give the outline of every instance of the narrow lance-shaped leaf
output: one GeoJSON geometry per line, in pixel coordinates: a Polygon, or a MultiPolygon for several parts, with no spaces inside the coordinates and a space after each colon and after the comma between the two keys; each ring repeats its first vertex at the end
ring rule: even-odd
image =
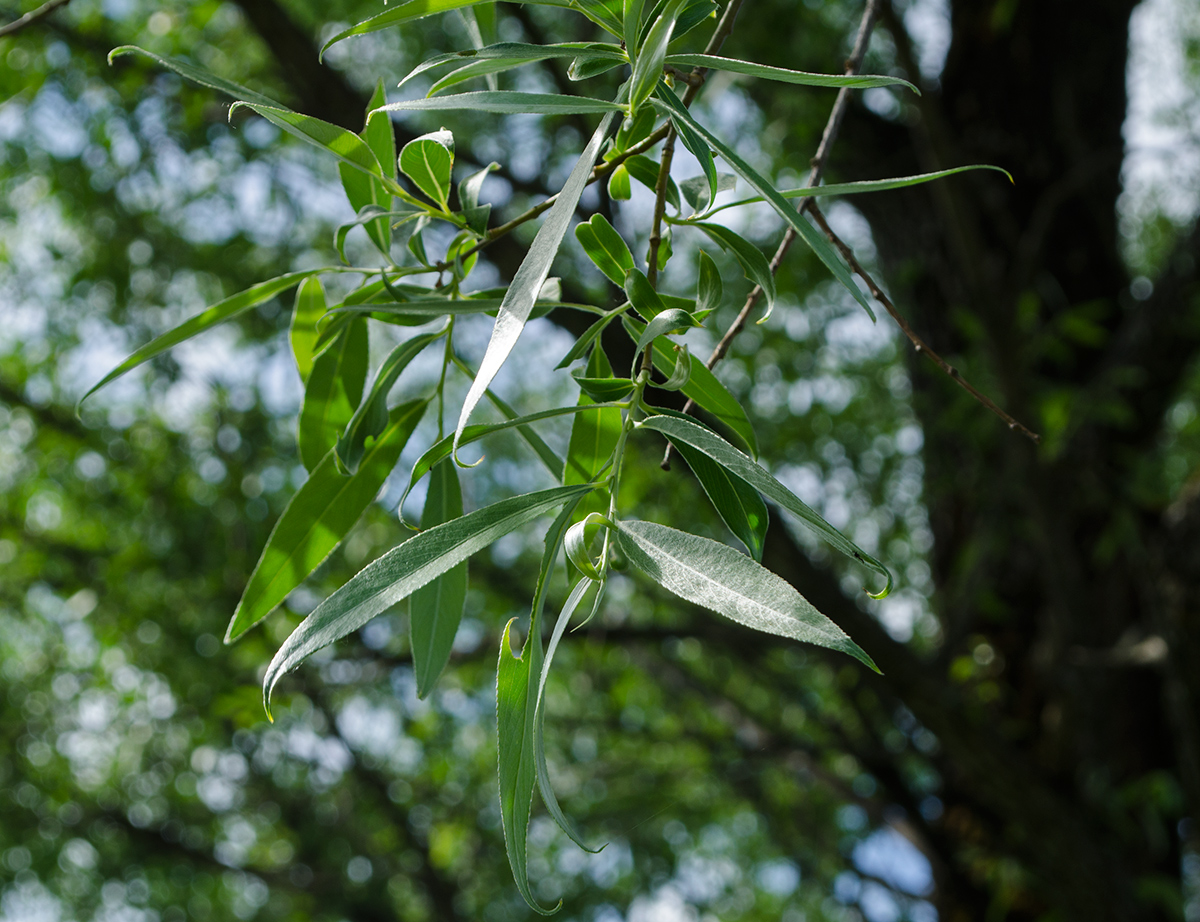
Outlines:
{"type": "Polygon", "coordinates": [[[341,464],[351,472],[356,470],[370,439],[383,430],[388,418],[387,397],[399,376],[417,355],[433,342],[441,338],[445,334],[445,329],[431,333],[420,335],[396,346],[382,364],[368,395],[359,405],[336,444],[336,452],[341,464]]]}
{"type": "Polygon", "coordinates": [[[304,279],[334,270],[323,268],[291,273],[257,284],[246,290],[221,301],[187,320],[138,349],[106,375],[80,398],[80,404],[97,390],[136,367],[194,336],[233,318],[299,284],[304,279]]]}
{"type": "Polygon", "coordinates": [[[802,501],[763,468],[716,434],[692,421],[674,416],[656,415],[642,420],[637,426],[664,433],[672,442],[690,445],[745,481],[770,500],[799,517],[804,523],[838,551],[860,562],[886,579],[885,589],[872,597],[881,598],[891,592],[892,578],[890,571],[880,562],[858,547],[827,522],[814,510],[802,501]]]}
{"type": "Polygon", "coordinates": [[[743,268],[748,279],[761,288],[766,296],[768,305],[767,314],[773,309],[776,293],[775,279],[767,259],[758,247],[722,225],[709,223],[700,223],[696,225],[725,250],[733,254],[743,268]]]}
{"type": "MultiPolygon", "coordinates": [[[[468,584],[468,565],[465,560],[414,592],[410,601],[410,638],[418,697],[424,699],[432,689],[448,662],[463,611],[468,584]]],[[[425,530],[451,521],[463,515],[462,497],[456,468],[451,460],[446,459],[433,468],[421,523],[425,530]]]]}
{"type": "Polygon", "coordinates": [[[479,198],[483,184],[488,174],[499,168],[500,164],[492,161],[487,166],[463,179],[458,185],[459,205],[470,228],[481,235],[486,232],[492,204],[479,204],[479,198]]]}
{"type": "Polygon", "coordinates": [[[365,455],[355,476],[345,477],[337,470],[333,452],[328,452],[290,501],[274,527],[239,602],[226,633],[226,642],[231,642],[267,615],[313,572],[344,538],[372,501],[395,466],[404,447],[425,411],[428,401],[414,401],[395,408],[389,416],[388,425],[365,455]]]}
{"type": "Polygon", "coordinates": [[[466,110],[499,114],[539,114],[558,115],[581,114],[601,114],[620,111],[622,107],[610,101],[589,97],[515,91],[477,91],[389,103],[378,111],[443,111],[466,110]]]}
{"type": "Polygon", "coordinates": [[[629,308],[628,302],[601,316],[593,323],[577,340],[555,367],[556,371],[568,366],[578,358],[584,354],[593,341],[597,340],[611,321],[629,308]]]}
{"type": "MultiPolygon", "coordinates": [[[[756,456],[758,447],[756,434],[745,410],[729,391],[702,362],[693,362],[689,381],[680,391],[714,418],[749,451],[756,456]]],[[[674,352],[669,341],[658,339],[653,343],[653,357],[655,367],[664,374],[670,374],[676,363],[674,352]]],[[[623,324],[636,343],[644,329],[643,325],[627,317],[622,317],[623,324]]]]}
{"type": "Polygon", "coordinates": [[[316,326],[317,322],[326,312],[326,305],[324,289],[319,278],[311,277],[302,282],[297,292],[289,334],[290,341],[297,370],[303,383],[307,382],[313,364],[315,348],[318,337],[316,326]]]}
{"type": "MultiPolygon", "coordinates": [[[[393,196],[381,180],[345,163],[339,163],[339,174],[345,191],[352,207],[357,214],[362,214],[364,208],[373,206],[384,212],[390,211],[393,196]]],[[[393,130],[386,115],[368,118],[360,136],[375,155],[381,167],[390,178],[394,179],[395,150],[393,130]]],[[[391,223],[385,218],[381,217],[364,223],[370,239],[385,256],[389,256],[391,244],[391,223]]],[[[380,79],[368,105],[368,112],[386,103],[386,94],[380,79]]]]}
{"type": "MultiPolygon", "coordinates": [[[[322,58],[325,52],[333,45],[349,37],[365,34],[385,29],[428,16],[476,5],[486,0],[407,0],[333,36],[322,48],[320,54],[322,58]]],[[[570,4],[565,0],[525,0],[525,2],[541,5],[570,8],[570,4]]]]}
{"type": "Polygon", "coordinates": [[[263,682],[264,704],[269,712],[270,693],[279,679],[311,654],[365,625],[369,620],[504,535],[592,489],[588,485],[555,488],[506,499],[420,533],[376,559],[314,609],[287,639],[270,663],[263,682]]]}
{"type": "Polygon", "coordinates": [[[545,910],[534,900],[529,886],[526,853],[528,828],[534,782],[537,775],[536,758],[536,688],[532,679],[542,671],[542,653],[541,626],[547,588],[565,532],[573,516],[576,501],[569,501],[548,530],[530,617],[530,630],[520,658],[513,654],[510,637],[513,618],[506,627],[501,641],[497,681],[498,774],[501,815],[507,855],[514,880],[527,903],[539,913],[547,915],[556,910],[545,910]]]}
{"type": "Polygon", "coordinates": [[[773,635],[791,638],[846,653],[878,672],[873,660],[833,622],[814,607],[785,580],[727,545],[650,522],[630,521],[619,523],[617,537],[619,547],[633,565],[680,598],[718,613],[738,623],[773,635]]]}
{"type": "Polygon", "coordinates": [[[668,47],[679,15],[686,0],[668,0],[661,13],[654,22],[637,51],[632,70],[630,96],[630,112],[635,113],[650,96],[661,77],[668,47]]]}
{"type": "Polygon", "coordinates": [[[557,58],[614,59],[622,62],[627,58],[617,45],[602,43],[572,42],[543,45],[512,42],[501,42],[479,48],[435,55],[425,59],[411,70],[397,85],[402,87],[417,76],[430,70],[447,64],[470,65],[495,63],[503,68],[557,58]]]}
{"type": "Polygon", "coordinates": [[[342,329],[338,336],[315,358],[306,387],[298,425],[298,448],[302,463],[311,472],[337,442],[340,434],[350,421],[362,398],[369,355],[369,346],[366,322],[361,318],[357,318],[342,329]]]}
{"type": "Polygon", "coordinates": [[[715,262],[707,252],[701,249],[699,253],[698,285],[697,290],[697,310],[714,310],[719,307],[723,297],[723,283],[715,262]]]}
{"type": "MultiPolygon", "coordinates": [[[[559,46],[514,45],[519,51],[511,57],[474,58],[468,63],[437,80],[426,94],[431,98],[444,90],[471,79],[486,77],[494,83],[496,74],[542,60],[569,57],[576,62],[575,66],[607,70],[625,63],[625,56],[616,45],[593,45],[585,43],[573,43],[559,46]],[[526,49],[540,49],[539,54],[531,54],[526,49]]],[[[492,91],[496,86],[489,86],[492,91]]]]}
{"type": "Polygon", "coordinates": [[[677,67],[700,67],[751,76],[774,81],[806,86],[839,88],[846,87],[861,89],[901,85],[920,95],[920,91],[908,81],[895,77],[871,75],[830,75],[809,73],[707,54],[685,54],[670,54],[666,60],[667,64],[677,67]]]}
{"type": "Polygon", "coordinates": [[[183,60],[161,56],[138,46],[124,45],[113,49],[107,57],[110,65],[115,58],[133,54],[142,55],[173,71],[191,82],[219,91],[235,99],[251,102],[282,109],[286,108],[282,103],[242,85],[219,76],[183,60]]]}
{"type": "Polygon", "coordinates": [[[470,415],[513,348],[527,321],[585,187],[602,142],[609,130],[613,117],[611,113],[604,117],[569,176],[516,273],[503,299],[486,353],[462,407],[454,438],[455,452],[470,415]]]}
{"type": "MultiPolygon", "coordinates": [[[[975,164],[928,173],[887,179],[849,182],[784,190],[780,190],[780,195],[787,199],[879,192],[910,187],[965,172],[977,170],[990,170],[1002,173],[1013,183],[1013,178],[1009,172],[998,166],[983,164],[975,164]]],[[[762,197],[755,196],[722,205],[712,211],[710,215],[731,208],[765,201],[762,197]]]]}
{"type": "Polygon", "coordinates": [[[716,152],[771,205],[790,227],[800,236],[874,320],[875,314],[866,296],[857,285],[848,268],[823,234],[805,219],[774,187],[769,181],[750,166],[740,155],[692,117],[686,108],[665,84],[660,84],[655,106],[670,117],[676,126],[685,125],[703,136],[716,152]]]}

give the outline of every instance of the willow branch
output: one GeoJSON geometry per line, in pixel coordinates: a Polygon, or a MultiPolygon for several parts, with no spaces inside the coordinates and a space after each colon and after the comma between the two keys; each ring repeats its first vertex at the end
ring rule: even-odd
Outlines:
{"type": "MultiPolygon", "coordinates": [[[[807,186],[815,186],[820,182],[826,161],[839,132],[849,103],[851,88],[843,85],[839,90],[812,162],[807,186]]],[[[861,68],[879,10],[879,0],[867,0],[850,57],[845,61],[845,76],[855,76],[861,68]]],[[[711,370],[725,357],[733,341],[744,328],[749,316],[756,306],[764,291],[756,284],[749,293],[742,308],[707,360],[706,367],[711,370]]],[[[789,226],[770,262],[770,273],[774,276],[796,237],[796,232],[789,226]]],[[[660,465],[665,470],[669,470],[673,447],[669,442],[660,465]]],[[[689,398],[682,410],[689,414],[695,407],[694,401],[689,398]]]]}
{"type": "Polygon", "coordinates": [[[958,369],[947,362],[931,348],[911,327],[887,296],[857,260],[852,250],[831,228],[814,200],[810,198],[806,202],[805,207],[828,238],[838,249],[851,268],[866,284],[871,294],[887,311],[911,342],[918,353],[923,353],[939,368],[980,403],[1004,421],[1009,428],[1024,435],[1035,443],[1040,443],[1040,436],[1019,422],[966,380],[958,369]]]}
{"type": "Polygon", "coordinates": [[[0,27],[0,37],[10,35],[49,15],[57,9],[66,5],[71,0],[49,0],[45,4],[30,12],[25,14],[18,19],[0,27]]]}

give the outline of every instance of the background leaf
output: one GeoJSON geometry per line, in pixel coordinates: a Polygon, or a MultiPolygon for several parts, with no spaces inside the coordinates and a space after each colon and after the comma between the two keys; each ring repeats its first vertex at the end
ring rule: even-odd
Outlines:
{"type": "Polygon", "coordinates": [[[311,472],[336,444],[342,431],[350,421],[362,398],[369,356],[368,332],[365,319],[357,316],[347,324],[333,341],[315,358],[306,387],[298,425],[298,448],[302,463],[311,472]]]}

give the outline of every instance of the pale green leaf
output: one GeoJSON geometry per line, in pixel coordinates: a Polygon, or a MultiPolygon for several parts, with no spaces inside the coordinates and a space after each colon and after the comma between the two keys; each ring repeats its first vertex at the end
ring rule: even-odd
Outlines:
{"type": "Polygon", "coordinates": [[[635,566],[672,593],[687,601],[718,613],[740,624],[771,634],[814,644],[848,654],[878,672],[873,660],[833,622],[814,607],[785,580],[729,546],[651,522],[631,521],[618,523],[617,541],[620,548],[635,566]]]}
{"type": "Polygon", "coordinates": [[[290,328],[289,336],[295,362],[302,384],[307,382],[313,363],[318,334],[316,327],[317,322],[326,312],[325,292],[319,278],[309,277],[302,282],[297,292],[290,328]]]}
{"type": "Polygon", "coordinates": [[[672,54],[667,57],[666,63],[676,67],[699,67],[751,76],[769,80],[805,86],[862,89],[901,85],[920,95],[920,91],[912,83],[896,77],[869,75],[830,75],[809,73],[753,63],[746,61],[705,54],[672,54]]]}
{"type": "Polygon", "coordinates": [[[191,82],[216,90],[236,99],[278,108],[286,108],[282,103],[237,83],[218,76],[205,69],[179,59],[165,57],[134,45],[124,45],[113,49],[107,57],[110,65],[115,58],[133,54],[142,55],[173,71],[191,82]]]}
{"type": "Polygon", "coordinates": [[[581,96],[513,91],[477,91],[465,93],[395,102],[382,107],[379,111],[443,111],[466,110],[499,114],[544,114],[548,115],[601,114],[621,111],[622,107],[615,103],[605,100],[581,96]]]}
{"type": "Polygon", "coordinates": [[[399,159],[400,169],[426,196],[445,210],[447,206],[451,187],[451,176],[454,159],[454,136],[444,128],[409,141],[402,150],[399,159]]]}
{"type": "Polygon", "coordinates": [[[286,640],[269,665],[263,682],[264,704],[269,710],[270,693],[281,677],[313,653],[356,630],[382,612],[506,534],[593,488],[586,485],[557,487],[504,500],[422,532],[377,558],[320,604],[304,620],[286,640]]]}
{"type": "Polygon", "coordinates": [[[719,307],[723,297],[723,283],[716,265],[711,256],[705,251],[701,249],[699,253],[698,285],[697,290],[697,311],[711,311],[719,307]]]}
{"type": "Polygon", "coordinates": [[[841,553],[861,563],[885,578],[886,584],[883,590],[873,597],[880,598],[891,592],[892,576],[887,567],[858,547],[843,535],[763,468],[718,435],[690,420],[666,415],[655,415],[642,420],[637,426],[660,432],[676,444],[683,443],[701,452],[747,483],[768,499],[795,515],[820,537],[841,553]]]}
{"type": "Polygon", "coordinates": [[[335,446],[342,431],[350,421],[361,400],[369,357],[368,329],[364,319],[356,318],[347,324],[333,341],[316,356],[306,387],[298,427],[298,449],[302,463],[311,472],[322,460],[328,451],[335,446]]]}

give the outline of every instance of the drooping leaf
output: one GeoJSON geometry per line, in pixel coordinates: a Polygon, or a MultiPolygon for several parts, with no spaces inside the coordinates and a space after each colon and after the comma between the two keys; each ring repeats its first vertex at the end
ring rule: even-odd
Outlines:
{"type": "MultiPolygon", "coordinates": [[[[542,46],[507,43],[514,50],[507,56],[491,55],[485,58],[473,57],[469,62],[444,76],[434,83],[426,96],[432,97],[450,87],[478,77],[492,77],[496,74],[537,61],[568,57],[574,60],[577,71],[586,68],[588,73],[602,72],[625,63],[626,58],[618,46],[605,44],[575,43],[542,46]]],[[[490,48],[500,49],[506,46],[498,45],[490,48]]]]}
{"type": "Polygon", "coordinates": [[[337,337],[315,358],[306,387],[298,427],[298,447],[301,461],[308,470],[313,471],[329,450],[335,446],[342,431],[350,421],[362,398],[369,355],[368,334],[365,319],[357,318],[344,327],[337,337]]]}
{"type": "Polygon", "coordinates": [[[302,384],[307,382],[313,363],[318,333],[316,327],[317,321],[327,312],[324,289],[319,278],[311,277],[302,282],[297,292],[290,328],[289,336],[295,362],[302,384]]]}
{"type": "Polygon", "coordinates": [[[387,397],[399,376],[417,355],[433,342],[445,335],[445,329],[431,333],[417,336],[396,346],[382,364],[370,391],[365,400],[361,401],[345,429],[336,441],[336,454],[341,464],[351,472],[356,471],[370,440],[379,434],[386,427],[388,416],[387,397]]]}
{"type": "Polygon", "coordinates": [[[755,170],[735,151],[697,121],[669,88],[663,83],[654,101],[654,106],[670,117],[676,126],[686,125],[701,135],[723,159],[767,201],[785,221],[806,243],[874,320],[875,315],[866,296],[854,281],[849,269],[823,234],[783,198],[770,182],[755,170]]]}
{"type": "Polygon", "coordinates": [[[591,489],[588,485],[558,487],[503,500],[422,532],[377,558],[320,604],[295,629],[270,662],[263,682],[264,704],[268,710],[272,690],[281,677],[313,653],[363,626],[371,619],[501,537],[591,489]]]}
{"type": "MultiPolygon", "coordinates": [[[[573,42],[543,45],[512,42],[502,42],[479,48],[435,55],[425,59],[408,73],[397,86],[402,87],[417,76],[432,69],[449,64],[461,65],[455,72],[465,70],[464,66],[496,65],[496,70],[480,70],[470,76],[481,76],[487,73],[497,73],[509,68],[535,62],[559,58],[581,58],[585,60],[612,60],[616,63],[625,61],[626,57],[617,45],[604,43],[573,42]]],[[[436,88],[430,90],[430,95],[436,92],[436,88]]]]}
{"type": "Polygon", "coordinates": [[[173,71],[191,82],[216,90],[236,99],[278,108],[286,108],[282,103],[237,83],[218,76],[205,69],[179,59],[162,56],[134,45],[123,45],[109,51],[108,60],[110,66],[115,58],[133,54],[142,55],[173,71]]]}
{"type": "Polygon", "coordinates": [[[707,252],[701,249],[699,253],[698,283],[697,292],[697,310],[706,311],[714,310],[719,307],[723,297],[723,283],[714,260],[707,252]]]}
{"type": "MultiPolygon", "coordinates": [[[[468,584],[468,565],[465,560],[414,592],[410,600],[410,638],[418,697],[423,699],[428,695],[447,664],[463,612],[468,584]]],[[[433,467],[421,523],[423,529],[429,529],[461,517],[463,513],[462,497],[456,467],[449,458],[433,467]]]]}
{"type": "Polygon", "coordinates": [[[672,118],[672,124],[680,139],[687,150],[695,156],[700,165],[708,187],[708,193],[707,197],[709,202],[715,200],[719,187],[719,179],[711,147],[697,131],[685,120],[672,118]]]}
{"type": "MultiPolygon", "coordinates": [[[[757,455],[758,448],[756,435],[744,409],[728,390],[702,362],[693,362],[691,375],[688,384],[681,389],[682,393],[711,415],[753,455],[757,455]]],[[[669,341],[659,339],[654,342],[653,355],[655,367],[664,374],[669,374],[675,365],[675,354],[669,341]]],[[[622,322],[636,343],[644,329],[644,325],[624,315],[622,322]]]]}
{"type": "Polygon", "coordinates": [[[328,452],[290,501],[275,526],[248,582],[227,630],[225,641],[231,642],[271,612],[324,561],[344,538],[376,496],[399,459],[401,452],[424,413],[428,401],[414,401],[395,408],[389,415],[387,426],[365,454],[356,474],[347,478],[337,470],[333,452],[328,452]]]}
{"type": "Polygon", "coordinates": [[[615,103],[597,98],[568,95],[511,91],[476,91],[457,94],[389,103],[377,111],[442,111],[467,110],[499,114],[544,114],[549,115],[602,114],[619,111],[621,107],[615,103]]]}
{"type": "Polygon", "coordinates": [[[451,186],[451,175],[454,159],[454,141],[451,132],[441,129],[417,138],[407,143],[400,154],[399,165],[402,172],[431,200],[443,208],[447,208],[451,186]]]}
{"type": "Polygon", "coordinates": [[[691,378],[692,360],[687,345],[678,346],[675,368],[665,382],[652,384],[656,388],[664,390],[680,390],[686,386],[691,378]]]}
{"type": "Polygon", "coordinates": [[[795,515],[820,537],[841,553],[859,562],[884,577],[886,581],[884,589],[872,597],[881,598],[891,592],[892,578],[890,571],[880,562],[855,545],[763,468],[718,435],[690,420],[666,415],[654,415],[640,421],[639,427],[661,432],[677,445],[684,443],[702,453],[747,483],[768,499],[795,515]]]}
{"type": "Polygon", "coordinates": [[[613,119],[612,113],[604,117],[573,169],[530,247],[503,299],[486,353],[462,407],[455,433],[455,452],[470,415],[513,348],[528,319],[584,189],[601,146],[613,119]]]}
{"type": "Polygon", "coordinates": [[[582,222],[576,226],[575,233],[586,254],[597,267],[615,284],[623,286],[626,273],[634,267],[634,261],[628,246],[620,235],[602,215],[596,214],[587,222],[582,222]]]}
{"type": "Polygon", "coordinates": [[[905,80],[896,77],[869,75],[835,75],[815,74],[758,64],[751,62],[712,55],[683,53],[669,55],[666,60],[667,64],[677,67],[697,67],[741,74],[781,82],[806,86],[863,89],[901,85],[920,95],[918,88],[905,80]]]}
{"type": "Polygon", "coordinates": [[[618,523],[617,541],[620,548],[634,565],[671,592],[683,599],[718,613],[738,623],[773,635],[791,638],[846,653],[878,672],[873,660],[833,622],[814,607],[785,580],[727,545],[650,522],[629,521],[618,523]]]}
{"type": "Polygon", "coordinates": [[[138,349],[108,373],[80,398],[79,405],[96,391],[122,375],[179,344],[262,303],[294,287],[307,278],[336,270],[328,268],[321,268],[290,273],[258,284],[246,290],[223,300],[192,317],[138,349]]]}
{"type": "Polygon", "coordinates": [[[756,246],[722,225],[702,222],[695,225],[707,234],[711,239],[736,258],[745,271],[746,277],[752,282],[762,288],[767,300],[767,313],[773,308],[776,295],[776,285],[768,260],[756,246]]]}
{"type": "Polygon", "coordinates": [[[399,193],[394,181],[384,176],[383,169],[371,148],[356,134],[340,127],[313,117],[287,110],[253,103],[237,102],[232,108],[247,107],[288,133],[335,156],[340,162],[381,180],[391,194],[399,193]]]}

